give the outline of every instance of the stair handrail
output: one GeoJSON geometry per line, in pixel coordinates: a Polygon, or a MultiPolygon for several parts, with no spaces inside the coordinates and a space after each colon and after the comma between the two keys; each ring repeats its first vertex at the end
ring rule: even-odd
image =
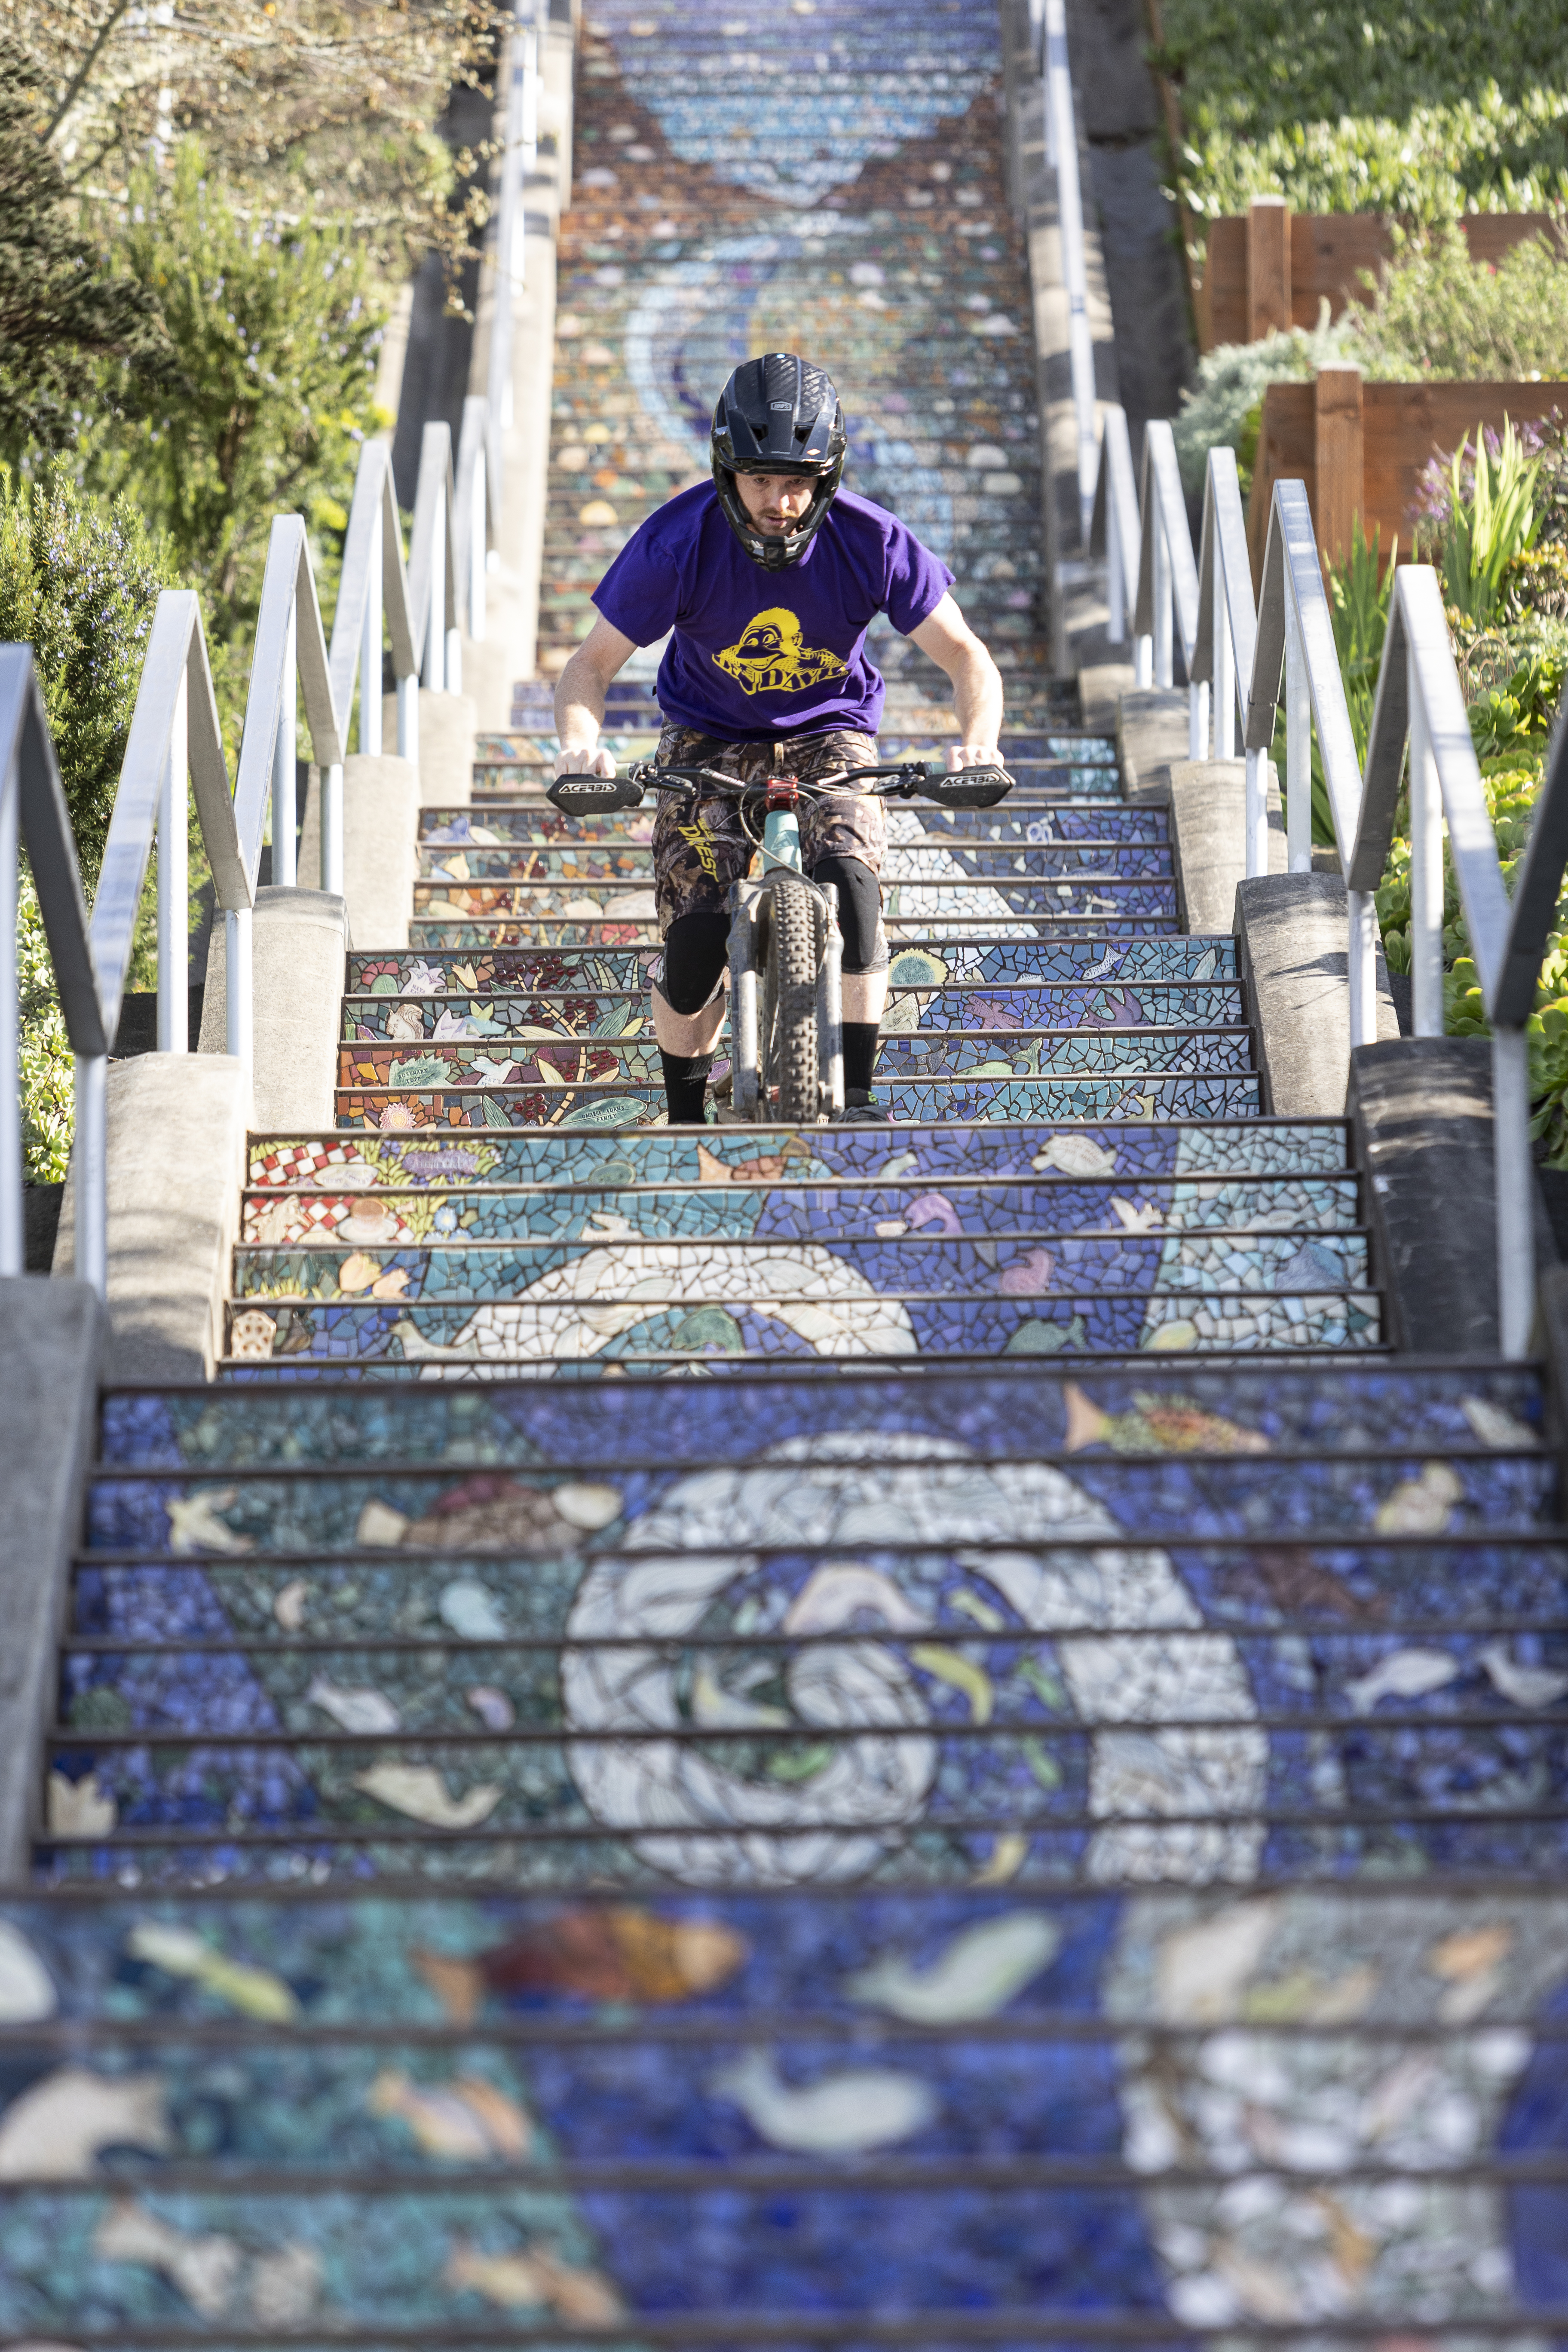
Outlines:
{"type": "MultiPolygon", "coordinates": [[[[1501,1352],[1517,1359],[1529,1351],[1535,1312],[1534,1183],[1530,1141],[1530,1076],[1527,1026],[1568,858],[1568,726],[1560,713],[1529,838],[1510,898],[1503,877],[1445,614],[1441,581],[1431,566],[1410,564],[1396,571],[1368,742],[1365,776],[1345,873],[1352,896],[1371,907],[1388,857],[1407,745],[1410,826],[1412,1026],[1416,1036],[1443,1035],[1444,825],[1491,1037],[1497,1276],[1501,1352]]],[[[1367,987],[1358,1024],[1352,1013],[1352,1044],[1370,1043],[1376,1031],[1367,987]]]]}
{"type": "Polygon", "coordinates": [[[445,422],[428,422],[423,426],[408,572],[415,644],[419,655],[421,682],[428,691],[461,691],[461,577],[454,538],[455,495],[450,429],[445,422]]]}
{"type": "Polygon", "coordinates": [[[1173,688],[1174,638],[1179,635],[1189,686],[1189,758],[1202,759],[1207,748],[1208,687],[1194,678],[1193,666],[1199,620],[1198,577],[1172,427],[1167,420],[1151,420],[1145,425],[1141,501],[1142,535],[1134,630],[1134,687],[1173,688]]]}
{"type": "Polygon", "coordinates": [[[469,639],[483,642],[487,633],[486,593],[487,558],[499,541],[499,457],[491,424],[490,402],[485,395],[468,394],[464,402],[455,476],[453,545],[457,575],[461,586],[469,639]]]}
{"type": "Polygon", "coordinates": [[[1122,646],[1135,620],[1140,576],[1142,531],[1137,483],[1126,416],[1120,404],[1106,403],[1100,408],[1100,437],[1089,546],[1091,554],[1103,552],[1107,562],[1108,643],[1122,646]]]}
{"type": "MultiPolygon", "coordinates": [[[[331,668],[304,520],[292,514],[273,517],[251,663],[233,805],[240,855],[253,897],[269,795],[271,803],[274,887],[297,887],[296,741],[300,700],[320,778],[322,842],[335,835],[341,868],[343,740],[332,695],[331,668]]],[[[249,905],[226,908],[226,985],[229,1050],[248,1067],[252,1059],[249,905]]]]}
{"type": "MultiPolygon", "coordinates": [[[[418,761],[418,656],[389,442],[378,437],[361,448],[344,546],[329,653],[331,696],[341,738],[346,745],[357,677],[360,690],[357,744],[360,754],[379,755],[384,748],[382,695],[384,624],[391,645],[396,695],[396,748],[399,758],[418,761]]],[[[342,895],[343,887],[342,778],[323,779],[321,836],[321,887],[342,895]]]]}
{"type": "Polygon", "coordinates": [[[1062,278],[1068,306],[1068,356],[1076,425],[1080,543],[1087,547],[1090,541],[1100,447],[1093,341],[1087,310],[1087,271],[1078,140],[1068,47],[1065,0],[1044,0],[1044,131],[1047,164],[1056,174],[1062,278]]]}
{"type": "MultiPolygon", "coordinates": [[[[1229,760],[1235,756],[1237,719],[1246,719],[1245,697],[1254,671],[1258,625],[1245,518],[1235,452],[1228,446],[1211,448],[1207,454],[1198,573],[1198,625],[1191,667],[1192,680],[1211,688],[1214,759],[1229,760]]],[[[1261,749],[1246,750],[1245,873],[1249,877],[1268,872],[1267,753],[1261,749]]]]}
{"type": "Polygon", "coordinates": [[[17,930],[21,849],[25,844],[76,1067],[77,1131],[83,1147],[77,1160],[75,1272],[104,1298],[107,1289],[104,1077],[112,1024],[106,1018],[71,826],[30,645],[0,644],[0,1276],[22,1276],[26,1268],[17,930]]]}

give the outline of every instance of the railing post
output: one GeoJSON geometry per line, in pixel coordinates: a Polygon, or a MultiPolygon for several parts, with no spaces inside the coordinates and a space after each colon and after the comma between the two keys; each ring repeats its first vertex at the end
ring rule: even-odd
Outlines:
{"type": "MultiPolygon", "coordinates": [[[[378,756],[383,750],[382,681],[384,522],[381,498],[377,497],[372,528],[359,661],[360,697],[357,745],[362,755],[378,756]]],[[[323,830],[323,856],[325,853],[325,834],[323,830]]],[[[342,722],[346,730],[347,712],[342,722]]]]}
{"type": "Polygon", "coordinates": [[[1371,892],[1347,891],[1350,1041],[1352,1047],[1377,1042],[1377,1011],[1375,967],[1377,931],[1374,898],[1371,892]]]}
{"type": "Polygon", "coordinates": [[[1245,803],[1245,872],[1248,879],[1268,872],[1268,836],[1267,791],[1267,751],[1248,748],[1246,752],[1245,803]]]}
{"type": "Polygon", "coordinates": [[[75,1237],[74,1271],[77,1278],[89,1284],[101,1300],[107,1298],[107,1250],[106,1143],[108,1055],[74,1057],[74,1133],[71,1157],[74,1180],[75,1237]]]}
{"type": "Polygon", "coordinates": [[[1051,160],[1056,173],[1062,278],[1068,303],[1069,367],[1076,417],[1081,543],[1087,548],[1090,534],[1095,463],[1096,383],[1092,338],[1087,313],[1087,279],[1081,194],[1064,0],[1045,0],[1045,105],[1051,160]]]}
{"type": "MultiPolygon", "coordinates": [[[[1153,683],[1167,690],[1173,686],[1173,594],[1171,554],[1156,505],[1153,530],[1153,683]]],[[[1155,494],[1151,479],[1150,498],[1155,494]]]]}
{"type": "Polygon", "coordinates": [[[252,912],[248,908],[226,909],[226,1041],[227,1053],[238,1060],[248,1073],[253,1064],[252,912]]]}
{"type": "Polygon", "coordinates": [[[1286,594],[1287,829],[1289,870],[1293,873],[1311,871],[1311,715],[1310,689],[1298,616],[1288,588],[1286,594]]]}
{"type": "Polygon", "coordinates": [[[1529,1140],[1530,1093],[1528,1043],[1523,1030],[1497,1028],[1492,1036],[1493,1116],[1500,1344],[1504,1358],[1519,1359],[1528,1354],[1535,1312],[1533,1167],[1529,1140]]]}
{"type": "Polygon", "coordinates": [[[1108,642],[1115,646],[1125,643],[1125,591],[1122,554],[1110,464],[1109,448],[1102,439],[1101,465],[1105,471],[1107,583],[1109,606],[1108,642]]]}
{"type": "Polygon", "coordinates": [[[1202,761],[1208,757],[1210,688],[1207,681],[1191,680],[1189,686],[1189,759],[1202,761]]]}
{"type": "Polygon", "coordinates": [[[1216,526],[1214,541],[1212,637],[1214,755],[1216,760],[1228,760],[1235,755],[1236,694],[1234,648],[1230,632],[1222,535],[1216,526]]]}
{"type": "Polygon", "coordinates": [[[416,674],[411,673],[396,679],[397,755],[416,764],[419,757],[418,702],[419,680],[416,674]]]}
{"type": "Polygon", "coordinates": [[[0,776],[0,1276],[21,1276],[25,1270],[25,1210],[23,1188],[17,962],[17,930],[19,884],[19,778],[0,776]]]}
{"type": "Polygon", "coordinates": [[[1444,1034],[1443,945],[1444,884],[1440,787],[1418,676],[1414,646],[1407,650],[1409,733],[1409,793],[1411,825],[1411,908],[1410,935],[1413,1032],[1417,1036],[1439,1036],[1444,1034]]]}
{"type": "Polygon", "coordinates": [[[291,601],[287,628],[272,771],[272,880],[279,887],[292,887],[297,886],[297,830],[296,746],[298,724],[297,612],[291,601]]]}
{"type": "Polygon", "coordinates": [[[159,803],[156,840],[158,956],[157,1033],[159,1053],[184,1055],[189,1051],[189,980],[187,676],[182,671],[175,699],[167,761],[159,803]]]}
{"type": "Polygon", "coordinates": [[[430,548],[429,605],[426,635],[424,684],[429,692],[446,691],[446,655],[447,637],[445,622],[447,533],[445,490],[437,499],[430,548]]]}
{"type": "Polygon", "coordinates": [[[486,638],[486,548],[487,464],[484,445],[481,439],[472,465],[468,524],[468,635],[477,644],[486,638]]]}
{"type": "Polygon", "coordinates": [[[343,766],[333,762],[321,769],[320,822],[321,867],[321,889],[340,896],[343,894],[343,766]]]}

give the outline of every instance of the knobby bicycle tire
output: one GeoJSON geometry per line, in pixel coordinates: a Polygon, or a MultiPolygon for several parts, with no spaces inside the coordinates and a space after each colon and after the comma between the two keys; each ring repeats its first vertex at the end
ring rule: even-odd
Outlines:
{"type": "Polygon", "coordinates": [[[818,921],[816,903],[802,881],[783,875],[774,878],[770,891],[762,1022],[763,1107],[765,1114],[786,1123],[816,1120],[818,1109],[819,1080],[816,1009],[818,921]]]}

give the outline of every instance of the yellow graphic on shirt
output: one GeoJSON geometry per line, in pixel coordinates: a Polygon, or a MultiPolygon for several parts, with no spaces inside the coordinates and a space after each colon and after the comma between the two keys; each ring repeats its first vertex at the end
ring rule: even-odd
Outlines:
{"type": "Polygon", "coordinates": [[[757,614],[736,644],[711,656],[715,664],[736,680],[749,696],[763,692],[794,694],[846,673],[847,663],[829,650],[804,646],[798,618],[787,609],[775,608],[757,614]]]}

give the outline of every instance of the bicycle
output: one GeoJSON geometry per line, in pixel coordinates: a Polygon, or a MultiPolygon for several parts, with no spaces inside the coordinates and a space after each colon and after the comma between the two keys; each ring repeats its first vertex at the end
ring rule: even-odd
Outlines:
{"type": "Polygon", "coordinates": [[[732,1118],[760,1123],[812,1124],[844,1108],[841,998],[842,948],[836,885],[814,883],[803,868],[798,811],[802,797],[819,798],[853,782],[886,797],[922,797],[951,809],[994,806],[1012,790],[1014,779],[1000,766],[948,771],[932,762],[911,761],[837,771],[806,782],[787,775],[748,783],[710,767],[663,767],[643,760],[615,779],[569,774],[557,779],[545,794],[565,815],[636,809],[648,788],[683,797],[693,807],[704,789],[739,799],[743,828],[761,852],[761,874],[734,881],[728,897],[732,1118]]]}

